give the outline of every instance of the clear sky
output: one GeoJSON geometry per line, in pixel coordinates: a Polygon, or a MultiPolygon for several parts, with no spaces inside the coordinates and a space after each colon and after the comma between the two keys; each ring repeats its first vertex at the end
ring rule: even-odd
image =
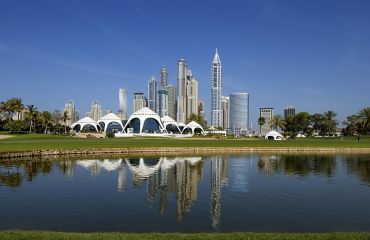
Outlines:
{"type": "Polygon", "coordinates": [[[177,64],[178,59],[185,58],[199,83],[199,96],[206,101],[206,115],[210,121],[210,65],[217,46],[223,66],[223,96],[238,91],[250,93],[250,108],[253,127],[257,126],[259,107],[274,107],[276,113],[282,114],[285,105],[294,104],[298,110],[312,113],[333,110],[337,112],[340,122],[347,116],[370,104],[370,1],[366,0],[298,0],[284,1],[250,0],[238,1],[160,0],[152,1],[134,0],[130,1],[112,0],[97,1],[93,0],[32,0],[0,0],[0,101],[13,97],[21,97],[25,104],[36,104],[40,110],[62,110],[67,99],[73,99],[82,117],[96,98],[104,109],[111,109],[116,112],[118,108],[118,87],[128,88],[128,107],[132,110],[132,93],[138,91],[147,92],[147,82],[153,74],[158,79],[161,66],[166,65],[169,70],[170,83],[176,84],[177,64]]]}

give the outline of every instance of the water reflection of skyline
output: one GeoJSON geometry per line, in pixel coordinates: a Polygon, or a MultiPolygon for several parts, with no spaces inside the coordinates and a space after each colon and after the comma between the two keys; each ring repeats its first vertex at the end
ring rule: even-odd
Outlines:
{"type": "Polygon", "coordinates": [[[159,213],[164,214],[169,206],[169,202],[175,197],[175,217],[178,223],[182,223],[186,221],[187,216],[198,199],[198,193],[199,182],[208,177],[207,184],[210,193],[206,197],[209,203],[209,214],[210,224],[214,229],[218,229],[221,223],[222,207],[222,190],[228,188],[232,191],[244,194],[249,192],[249,171],[256,171],[263,175],[270,175],[279,174],[305,176],[310,174],[328,177],[335,176],[339,164],[345,168],[348,174],[355,176],[363,182],[370,183],[370,160],[368,155],[353,155],[349,158],[345,155],[316,155],[251,155],[242,157],[214,156],[205,158],[199,157],[170,157],[109,159],[101,160],[88,160],[70,161],[66,160],[54,161],[25,161],[10,164],[0,163],[0,187],[7,186],[14,190],[19,187],[25,182],[31,182],[42,176],[46,176],[53,172],[61,172],[68,179],[74,179],[77,169],[85,169],[90,172],[91,176],[96,177],[105,172],[111,172],[117,174],[117,191],[124,192],[129,188],[145,188],[147,201],[149,205],[157,204],[159,213]],[[205,172],[206,165],[209,169],[205,172]]]}

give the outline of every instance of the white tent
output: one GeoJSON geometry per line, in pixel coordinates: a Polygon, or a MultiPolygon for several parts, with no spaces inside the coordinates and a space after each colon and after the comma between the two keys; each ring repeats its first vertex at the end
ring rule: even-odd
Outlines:
{"type": "Polygon", "coordinates": [[[178,124],[175,120],[168,116],[165,116],[161,118],[161,120],[165,129],[166,129],[168,133],[172,132],[173,133],[181,133],[181,131],[178,125],[178,124]]]}
{"type": "Polygon", "coordinates": [[[109,113],[98,120],[98,124],[99,124],[103,132],[119,132],[123,131],[123,127],[124,127],[121,120],[117,115],[113,113],[109,113]]]}
{"type": "Polygon", "coordinates": [[[84,117],[71,125],[72,130],[76,132],[86,131],[95,132],[93,131],[98,132],[100,131],[100,127],[94,120],[89,117],[84,117]]]}
{"type": "Polygon", "coordinates": [[[296,136],[296,138],[305,138],[306,136],[302,133],[298,133],[296,136]]]}
{"type": "Polygon", "coordinates": [[[283,136],[279,133],[278,132],[273,130],[266,134],[265,139],[272,140],[284,140],[283,136]]]}
{"type": "Polygon", "coordinates": [[[139,134],[146,133],[161,133],[166,132],[166,131],[158,114],[146,107],[143,108],[133,113],[129,118],[125,126],[124,125],[124,130],[126,133],[128,128],[132,128],[133,129],[133,133],[139,134]]]}
{"type": "Polygon", "coordinates": [[[192,121],[186,125],[182,131],[183,133],[190,132],[192,134],[196,134],[194,133],[199,132],[204,135],[205,133],[202,126],[196,122],[194,121],[192,121]]]}

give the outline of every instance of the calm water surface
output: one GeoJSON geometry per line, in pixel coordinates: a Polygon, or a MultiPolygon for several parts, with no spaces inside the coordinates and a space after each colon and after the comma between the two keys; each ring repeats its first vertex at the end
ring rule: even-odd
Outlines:
{"type": "Polygon", "coordinates": [[[200,231],[316,231],[370,231],[370,155],[277,155],[252,154],[233,156],[132,158],[112,159],[77,160],[0,162],[0,229],[30,229],[72,231],[127,231],[134,232],[157,231],[195,232],[200,231]]]}

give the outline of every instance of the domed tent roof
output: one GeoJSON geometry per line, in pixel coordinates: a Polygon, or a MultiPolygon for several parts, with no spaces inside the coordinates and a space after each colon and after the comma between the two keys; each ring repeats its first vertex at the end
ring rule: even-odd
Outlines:
{"type": "Polygon", "coordinates": [[[121,120],[117,115],[113,113],[110,113],[102,117],[98,120],[98,122],[102,121],[113,120],[121,121],[121,120]]]}
{"type": "Polygon", "coordinates": [[[192,134],[194,134],[196,129],[200,129],[202,134],[205,134],[204,131],[203,127],[201,125],[194,121],[192,121],[186,125],[183,130],[183,133],[186,129],[190,129],[192,134]]]}
{"type": "Polygon", "coordinates": [[[266,134],[265,139],[274,140],[284,140],[283,136],[279,133],[277,131],[273,130],[266,134]]]}
{"type": "Polygon", "coordinates": [[[99,133],[100,127],[92,118],[88,117],[84,117],[71,125],[72,130],[77,131],[75,132],[79,132],[82,130],[94,130],[99,133]]]}
{"type": "Polygon", "coordinates": [[[146,107],[143,108],[133,113],[129,118],[124,128],[125,131],[128,128],[132,128],[134,129],[134,133],[139,133],[139,134],[147,132],[164,132],[166,131],[158,114],[146,107]],[[138,120],[139,122],[136,121],[138,120]]]}
{"type": "Polygon", "coordinates": [[[81,123],[79,124],[84,123],[95,123],[96,125],[96,122],[91,118],[87,116],[81,119],[74,123],[81,123]]]}
{"type": "Polygon", "coordinates": [[[113,129],[116,129],[116,131],[122,131],[124,127],[121,120],[117,115],[113,113],[109,113],[98,120],[98,122],[104,132],[111,131],[113,131],[113,129]],[[115,125],[117,126],[114,126],[115,125]]]}

